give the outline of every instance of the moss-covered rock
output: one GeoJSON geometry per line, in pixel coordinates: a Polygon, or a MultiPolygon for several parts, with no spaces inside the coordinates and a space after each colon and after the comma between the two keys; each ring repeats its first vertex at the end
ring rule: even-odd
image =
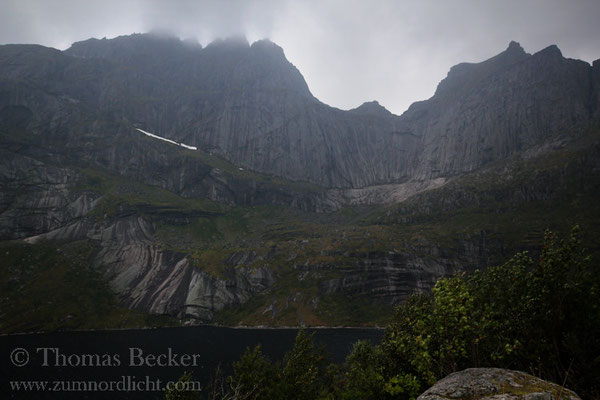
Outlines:
{"type": "Polygon", "coordinates": [[[437,383],[419,396],[417,400],[443,400],[450,399],[473,400],[495,399],[518,400],[551,400],[558,399],[575,400],[580,398],[577,394],[563,387],[522,372],[496,368],[471,368],[458,372],[452,373],[437,383]]]}

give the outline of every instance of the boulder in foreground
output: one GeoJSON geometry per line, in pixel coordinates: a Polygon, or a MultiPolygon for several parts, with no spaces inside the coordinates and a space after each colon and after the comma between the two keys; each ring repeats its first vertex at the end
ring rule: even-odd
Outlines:
{"type": "Polygon", "coordinates": [[[556,384],[548,382],[528,374],[522,372],[496,368],[472,368],[450,374],[419,396],[417,400],[440,400],[455,399],[484,400],[489,399],[499,400],[503,399],[510,400],[552,400],[556,399],[575,400],[580,400],[579,396],[573,392],[556,384]]]}

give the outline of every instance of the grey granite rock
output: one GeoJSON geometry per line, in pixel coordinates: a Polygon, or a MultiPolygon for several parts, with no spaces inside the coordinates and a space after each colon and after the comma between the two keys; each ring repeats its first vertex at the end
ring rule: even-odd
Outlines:
{"type": "MultiPolygon", "coordinates": [[[[431,99],[413,104],[402,116],[395,116],[373,101],[348,112],[329,107],[313,97],[299,71],[286,60],[282,49],[268,40],[251,44],[238,40],[215,42],[203,49],[172,38],[149,35],[134,35],[108,40],[92,40],[76,43],[64,53],[38,46],[1,46],[0,51],[0,114],[5,125],[22,128],[49,144],[61,137],[71,150],[121,173],[151,180],[148,171],[135,172],[139,166],[166,162],[163,156],[153,151],[133,157],[121,148],[116,153],[93,143],[103,136],[132,139],[135,127],[218,154],[242,168],[337,189],[352,189],[408,183],[413,187],[427,187],[434,178],[446,179],[477,169],[544,143],[557,135],[575,136],[599,119],[599,69],[581,61],[565,59],[555,45],[530,56],[514,41],[499,55],[477,64],[460,64],[452,68],[431,99]]],[[[193,196],[204,195],[208,188],[198,188],[192,177],[208,175],[207,169],[188,162],[168,166],[168,176],[161,181],[179,179],[170,189],[193,196]]],[[[232,201],[231,196],[217,193],[214,198],[232,201]]],[[[366,194],[359,202],[375,201],[366,194]]],[[[378,196],[378,201],[394,196],[378,196]]]]}
{"type": "Polygon", "coordinates": [[[577,400],[581,399],[574,392],[553,383],[548,382],[528,374],[522,372],[496,368],[472,368],[450,374],[419,396],[417,400],[442,400],[455,399],[468,400],[554,400],[577,400]]]}

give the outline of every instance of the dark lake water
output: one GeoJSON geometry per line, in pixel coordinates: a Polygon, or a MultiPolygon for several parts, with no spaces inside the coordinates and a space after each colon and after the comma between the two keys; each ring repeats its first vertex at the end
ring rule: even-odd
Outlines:
{"type": "MultiPolygon", "coordinates": [[[[63,399],[67,398],[86,399],[108,398],[113,399],[164,399],[163,391],[154,390],[162,387],[169,381],[174,381],[186,371],[192,372],[199,385],[205,387],[210,383],[219,363],[226,374],[231,371],[231,363],[239,358],[246,348],[260,344],[264,353],[274,360],[281,360],[284,354],[291,349],[298,329],[245,329],[202,326],[197,327],[110,331],[70,332],[1,336],[2,358],[0,362],[3,388],[1,398],[18,399],[63,399]],[[20,390],[15,389],[18,383],[20,390]]],[[[332,361],[342,362],[357,340],[368,340],[378,344],[383,335],[383,330],[356,328],[329,328],[325,329],[307,329],[306,332],[315,332],[315,343],[324,345],[332,361]]]]}

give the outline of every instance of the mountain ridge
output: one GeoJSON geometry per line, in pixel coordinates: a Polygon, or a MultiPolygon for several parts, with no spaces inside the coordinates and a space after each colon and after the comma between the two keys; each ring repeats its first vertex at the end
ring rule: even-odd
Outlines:
{"type": "Polygon", "coordinates": [[[53,74],[64,74],[65,68],[72,69],[74,74],[98,74],[98,79],[89,81],[86,98],[81,98],[82,88],[72,88],[67,96],[111,116],[111,120],[139,127],[170,139],[216,153],[244,168],[337,189],[355,189],[391,183],[422,182],[469,172],[519,151],[542,143],[545,138],[578,126],[585,128],[598,119],[597,107],[587,98],[598,84],[594,68],[585,63],[567,60],[550,48],[529,56],[515,41],[499,55],[477,64],[460,64],[452,68],[430,99],[415,103],[400,117],[382,112],[375,120],[371,112],[343,111],[327,106],[314,98],[300,72],[287,61],[281,48],[270,42],[214,42],[203,48],[191,46],[177,39],[142,34],[111,39],[78,42],[61,54],[86,57],[80,61],[56,58],[59,69],[53,74]],[[478,103],[490,103],[487,115],[477,116],[468,110],[478,103]],[[554,105],[539,103],[535,97],[552,90],[554,105]],[[558,108],[563,115],[553,116],[551,110],[558,108]],[[497,122],[505,115],[511,116],[502,123],[497,122]],[[465,121],[464,125],[455,125],[458,120],[465,121]],[[552,89],[557,82],[562,87],[552,89]],[[138,53],[128,50],[132,46],[138,53]]]}
{"type": "MultiPolygon", "coordinates": [[[[453,67],[432,98],[414,104],[399,117],[373,101],[346,112],[329,106],[314,98],[299,71],[286,59],[283,50],[271,42],[217,42],[206,47],[160,38],[140,35],[118,39],[85,41],[66,52],[35,46],[0,46],[0,245],[23,256],[15,267],[2,270],[7,285],[15,281],[31,284],[19,274],[27,269],[27,252],[46,254],[52,249],[72,248],[76,262],[86,264],[103,278],[122,306],[142,312],[230,324],[313,325],[373,324],[386,321],[393,307],[413,292],[427,290],[441,277],[502,262],[517,250],[536,250],[530,236],[540,237],[544,228],[584,222],[595,234],[600,174],[600,65],[565,59],[552,47],[529,56],[515,41],[502,53],[486,61],[453,67]]],[[[15,310],[25,307],[13,289],[15,310]]]]}

